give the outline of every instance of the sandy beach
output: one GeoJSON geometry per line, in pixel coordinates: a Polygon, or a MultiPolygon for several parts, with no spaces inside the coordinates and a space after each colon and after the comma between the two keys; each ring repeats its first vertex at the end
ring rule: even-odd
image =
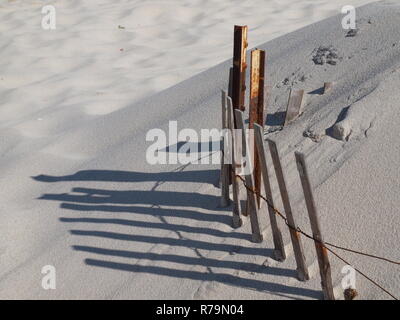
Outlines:
{"type": "MultiPolygon", "coordinates": [[[[221,128],[221,90],[227,90],[229,69],[232,65],[233,25],[249,25],[249,50],[256,47],[267,52],[266,83],[270,93],[266,102],[265,137],[275,140],[279,148],[297,223],[310,233],[309,223],[293,152],[304,152],[309,167],[322,230],[327,241],[400,261],[399,240],[400,151],[398,93],[400,82],[400,1],[309,1],[305,0],[263,1],[146,1],[112,0],[62,1],[8,0],[0,3],[0,191],[0,299],[323,299],[313,241],[304,240],[304,249],[311,279],[305,283],[296,279],[296,265],[289,234],[280,220],[287,257],[283,263],[273,259],[272,235],[266,207],[259,214],[264,240],[261,244],[252,243],[249,219],[245,217],[242,228],[232,229],[232,207],[220,208],[219,164],[151,165],[146,161],[147,133],[156,127],[168,133],[169,121],[176,121],[179,129],[221,128]],[[289,126],[281,127],[290,88],[305,89],[304,113],[289,126]],[[343,29],[341,8],[345,5],[356,6],[357,32],[353,35],[343,29]],[[41,7],[52,4],[57,12],[57,30],[43,30],[41,7]],[[48,265],[56,267],[56,290],[44,290],[42,268],[48,265]],[[335,87],[327,94],[320,94],[324,82],[333,82],[335,87]]],[[[400,276],[396,265],[341,251],[342,256],[396,296],[400,297],[400,276]]],[[[356,284],[360,299],[390,299],[388,295],[358,274],[356,284]]],[[[333,282],[337,299],[342,299],[343,262],[330,255],[333,282]]],[[[277,207],[283,211],[276,184],[273,193],[277,207]]]]}

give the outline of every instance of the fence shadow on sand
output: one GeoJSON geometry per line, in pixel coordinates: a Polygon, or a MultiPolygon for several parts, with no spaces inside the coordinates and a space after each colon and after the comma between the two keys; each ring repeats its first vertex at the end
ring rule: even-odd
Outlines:
{"type": "MultiPolygon", "coordinates": [[[[96,246],[77,244],[72,246],[73,250],[90,254],[91,258],[84,259],[87,265],[127,272],[153,274],[170,277],[213,282],[270,293],[288,298],[321,298],[320,291],[291,286],[259,280],[257,275],[265,274],[296,278],[296,271],[273,266],[266,266],[250,262],[238,261],[234,256],[245,255],[272,257],[274,252],[264,243],[255,247],[250,241],[250,235],[225,227],[231,224],[230,208],[218,208],[220,197],[201,193],[149,190],[109,190],[76,186],[68,193],[47,193],[40,196],[39,200],[54,201],[60,203],[61,212],[69,211],[80,212],[79,216],[61,216],[58,221],[71,224],[70,234],[78,239],[85,238],[102,239],[97,243],[102,243],[107,239],[113,241],[113,249],[96,246]],[[196,253],[192,256],[175,254],[140,251],[140,244],[163,245],[178,248],[189,248],[196,253]],[[226,252],[229,258],[217,259],[199,254],[199,250],[226,252]],[[121,226],[132,227],[132,231],[143,230],[140,234],[108,231],[121,226]],[[114,262],[115,258],[131,258],[133,263],[114,262]],[[193,235],[199,235],[199,239],[185,238],[181,233],[189,233],[193,235]],[[160,262],[174,263],[174,267],[158,266],[160,262]],[[152,261],[147,265],[136,264],[138,260],[152,261]],[[224,242],[208,238],[203,235],[224,239],[224,242]],[[196,208],[205,209],[212,213],[197,211],[196,208]],[[168,234],[157,235],[164,231],[173,232],[168,234]],[[82,224],[91,230],[81,229],[82,224]],[[198,267],[204,267],[205,271],[199,271],[198,267]],[[121,213],[128,215],[121,218],[121,213]],[[238,239],[242,245],[236,244],[238,239]],[[121,242],[121,248],[116,247],[121,242]],[[159,218],[155,223],[154,217],[159,218]],[[175,267],[180,264],[183,268],[175,267]]],[[[157,185],[169,182],[197,182],[213,184],[218,180],[219,170],[205,170],[151,173],[105,170],[84,170],[71,175],[61,176],[40,175],[32,178],[36,181],[46,183],[81,182],[123,182],[136,183],[153,181],[157,185]]]]}

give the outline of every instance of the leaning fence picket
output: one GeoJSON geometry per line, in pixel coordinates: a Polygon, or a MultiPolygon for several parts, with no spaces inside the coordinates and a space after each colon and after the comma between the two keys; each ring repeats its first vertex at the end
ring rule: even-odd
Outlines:
{"type": "Polygon", "coordinates": [[[279,156],[278,150],[274,141],[267,139],[269,147],[275,170],[276,176],[278,183],[284,208],[288,222],[290,225],[289,229],[291,238],[296,261],[297,265],[297,269],[298,275],[299,280],[304,281],[309,280],[309,275],[302,244],[300,233],[296,231],[297,227],[293,215],[285,180],[279,156]]]}
{"type": "Polygon", "coordinates": [[[264,143],[263,138],[263,129],[259,124],[254,124],[255,136],[255,143],[259,158],[259,163],[262,175],[262,178],[266,195],[266,197],[269,201],[267,206],[270,220],[273,239],[275,250],[275,257],[278,261],[282,261],[286,259],[285,249],[281,232],[277,221],[276,214],[274,210],[274,204],[270,182],[267,164],[266,159],[264,143]]]}
{"type": "Polygon", "coordinates": [[[302,111],[302,106],[304,94],[304,90],[291,89],[290,91],[286,114],[285,119],[284,126],[288,125],[290,123],[296,119],[298,118],[302,111]]]}
{"type": "Polygon", "coordinates": [[[304,155],[298,152],[295,152],[296,162],[304,193],[304,195],[310,221],[315,246],[317,255],[320,272],[322,289],[326,300],[335,300],[332,281],[330,264],[326,247],[324,243],[318,219],[317,212],[307,168],[305,162],[304,155]]]}
{"type": "MultiPolygon", "coordinates": [[[[245,160],[245,163],[243,167],[246,184],[251,190],[254,190],[253,167],[251,160],[251,156],[246,135],[243,117],[243,112],[239,110],[235,110],[236,117],[236,123],[237,129],[241,130],[242,136],[242,147],[243,145],[242,153],[245,160]]],[[[250,211],[249,213],[252,231],[252,241],[258,243],[262,242],[263,238],[260,230],[258,218],[258,208],[256,200],[256,196],[254,192],[247,190],[247,199],[250,203],[249,207],[250,211]]]]}
{"type": "Polygon", "coordinates": [[[232,212],[233,216],[232,224],[234,228],[239,228],[242,224],[241,214],[240,193],[239,183],[238,178],[239,170],[241,167],[239,160],[242,157],[238,157],[238,147],[241,141],[235,136],[235,129],[233,112],[233,106],[231,98],[227,96],[227,103],[228,127],[230,131],[230,151],[232,160],[231,162],[232,164],[230,172],[232,184],[233,200],[233,205],[232,212]]]}
{"type": "MultiPolygon", "coordinates": [[[[229,164],[226,158],[226,154],[222,151],[221,160],[221,173],[220,177],[221,193],[221,200],[220,207],[226,207],[230,205],[229,190],[229,164]]],[[[225,134],[228,127],[228,118],[227,101],[227,97],[226,93],[223,89],[221,92],[222,118],[222,127],[223,131],[222,142],[223,149],[229,143],[228,138],[225,134]]]]}

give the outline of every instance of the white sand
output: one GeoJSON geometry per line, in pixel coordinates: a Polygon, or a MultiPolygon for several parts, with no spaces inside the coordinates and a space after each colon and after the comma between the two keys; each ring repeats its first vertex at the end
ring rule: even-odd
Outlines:
{"type": "MultiPolygon", "coordinates": [[[[272,299],[289,298],[310,299],[321,298],[318,273],[313,244],[305,241],[307,259],[313,276],[311,281],[303,284],[295,279],[295,264],[287,233],[284,238],[289,252],[288,260],[279,264],[271,259],[272,240],[264,211],[261,216],[266,239],[260,246],[249,242],[249,223],[239,230],[231,230],[229,210],[218,209],[218,166],[150,166],[145,162],[146,132],[153,128],[167,128],[169,120],[178,120],[178,127],[210,128],[219,126],[219,89],[225,88],[230,61],[213,66],[231,57],[232,24],[249,24],[250,47],[258,45],[268,52],[268,84],[273,88],[268,113],[283,112],[289,86],[282,83],[286,77],[290,83],[311,92],[321,87],[324,81],[337,81],[334,90],[328,95],[308,94],[304,115],[289,127],[269,135],[279,142],[299,224],[308,225],[293,159],[294,150],[305,151],[311,172],[325,236],[328,240],[399,260],[398,233],[399,153],[397,91],[399,84],[399,36],[400,8],[395,1],[382,1],[358,10],[360,32],[354,37],[346,38],[338,16],[266,43],[262,43],[339,12],[343,4],[361,5],[371,1],[191,1],[189,6],[177,1],[16,1],[0,3],[0,117],[1,121],[0,160],[1,215],[0,226],[0,298],[169,298],[174,299],[223,298],[272,299]],[[317,47],[333,45],[342,59],[334,66],[313,64],[312,53],[317,47]],[[57,31],[43,31],[40,26],[42,3],[53,3],[57,10],[57,31]],[[45,290],[41,288],[42,266],[51,264],[57,269],[57,290],[45,290]],[[331,137],[336,122],[350,133],[340,140],[331,137]],[[304,136],[304,131],[315,137],[318,142],[304,136]]],[[[398,296],[400,291],[398,270],[390,265],[343,254],[398,296]]],[[[358,276],[357,287],[362,298],[382,299],[388,297],[358,276]]],[[[340,285],[342,264],[331,258],[335,287],[340,285]]],[[[269,116],[268,130],[274,131],[276,116],[269,116]]]]}

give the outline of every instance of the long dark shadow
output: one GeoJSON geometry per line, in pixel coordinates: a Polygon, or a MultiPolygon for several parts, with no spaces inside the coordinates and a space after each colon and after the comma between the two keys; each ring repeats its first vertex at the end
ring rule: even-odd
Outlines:
{"type": "Polygon", "coordinates": [[[73,218],[61,217],[60,220],[61,222],[72,223],[88,223],[101,224],[120,225],[144,228],[148,230],[154,229],[158,229],[179,232],[184,232],[192,234],[202,234],[209,235],[217,237],[226,238],[234,238],[244,240],[250,240],[250,235],[234,232],[227,232],[216,229],[207,228],[203,227],[194,227],[189,225],[172,223],[152,222],[140,221],[127,219],[105,218],[73,218]]]}
{"type": "Polygon", "coordinates": [[[64,193],[58,194],[44,194],[38,199],[45,200],[50,200],[64,202],[69,202],[95,204],[100,204],[104,203],[113,204],[145,204],[157,206],[165,205],[166,206],[181,206],[196,207],[208,209],[215,209],[218,205],[219,197],[211,195],[202,194],[194,192],[182,192],[160,191],[123,190],[113,190],[97,189],[76,187],[71,190],[71,192],[79,194],[64,193]]]}
{"type": "Polygon", "coordinates": [[[129,258],[136,259],[141,259],[155,261],[164,261],[194,266],[215,267],[236,270],[240,270],[262,274],[276,275],[296,278],[297,272],[294,270],[268,266],[263,266],[259,264],[248,262],[221,260],[204,257],[192,257],[170,254],[161,254],[149,252],[141,252],[122,250],[98,248],[96,247],[75,245],[71,247],[77,251],[85,252],[108,256],[129,258]]]}
{"type": "Polygon", "coordinates": [[[31,178],[37,181],[50,183],[54,182],[71,181],[93,181],[116,182],[149,182],[153,181],[172,182],[190,182],[214,184],[218,181],[219,174],[219,170],[197,170],[183,171],[161,172],[150,172],[148,173],[131,171],[109,170],[81,170],[71,175],[59,176],[54,176],[42,174],[31,178]]]}
{"type": "Polygon", "coordinates": [[[148,235],[140,235],[119,233],[113,232],[89,230],[70,230],[70,234],[81,236],[93,237],[135,242],[157,244],[163,244],[171,246],[200,249],[211,251],[218,251],[231,253],[232,252],[236,252],[242,254],[264,256],[273,256],[273,250],[269,248],[244,247],[240,246],[221,243],[215,243],[198,240],[172,238],[166,237],[160,237],[148,235]]]}
{"type": "Polygon", "coordinates": [[[213,140],[211,136],[211,141],[202,142],[180,141],[175,144],[169,145],[164,148],[158,150],[160,152],[175,153],[189,153],[186,151],[190,150],[190,153],[198,153],[202,152],[204,154],[208,152],[210,155],[206,158],[209,158],[212,154],[221,150],[222,148],[221,139],[219,134],[219,140],[213,140]],[[186,147],[182,150],[183,145],[186,147]]]}
{"type": "Polygon", "coordinates": [[[181,278],[205,281],[213,281],[264,292],[275,293],[282,293],[287,297],[294,298],[287,295],[305,296],[317,299],[321,299],[321,292],[314,290],[284,285],[263,281],[253,279],[243,278],[236,275],[221,273],[206,273],[195,271],[181,270],[155,266],[144,266],[124,263],[120,263],[102,260],[92,259],[84,259],[87,265],[118,270],[139,273],[155,274],[177,278],[181,278]]]}
{"type": "Polygon", "coordinates": [[[92,205],[69,203],[61,203],[60,207],[64,209],[87,212],[124,212],[136,214],[144,214],[163,217],[173,217],[186,219],[190,219],[198,221],[203,221],[216,222],[224,224],[230,225],[232,220],[229,214],[200,213],[196,211],[191,210],[179,209],[173,209],[154,207],[130,206],[106,205],[92,205]]]}

